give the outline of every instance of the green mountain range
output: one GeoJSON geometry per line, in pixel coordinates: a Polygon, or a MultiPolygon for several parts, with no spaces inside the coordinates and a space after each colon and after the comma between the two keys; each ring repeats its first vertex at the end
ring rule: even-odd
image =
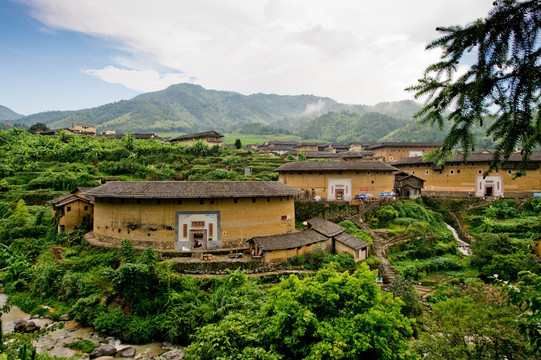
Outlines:
{"type": "Polygon", "coordinates": [[[18,123],[29,126],[39,122],[46,124],[50,129],[71,128],[72,123],[96,124],[98,131],[114,130],[118,133],[178,132],[185,133],[213,130],[223,133],[229,133],[252,128],[274,129],[297,135],[304,139],[314,139],[331,142],[382,141],[441,141],[445,135],[436,128],[416,125],[412,115],[421,109],[421,105],[413,101],[385,102],[373,106],[342,104],[330,98],[307,95],[287,96],[268,94],[243,95],[236,92],[209,90],[197,85],[183,83],[171,86],[164,90],[139,95],[129,100],[124,100],[93,108],[76,111],[51,111],[39,113],[24,117],[4,107],[0,107],[0,113],[7,119],[16,119],[18,123]]]}
{"type": "Polygon", "coordinates": [[[176,131],[188,133],[213,129],[220,132],[227,132],[241,128],[245,124],[254,122],[273,126],[284,119],[309,119],[329,111],[337,111],[352,108],[352,106],[340,104],[329,98],[318,97],[310,95],[288,96],[257,94],[247,96],[235,92],[208,90],[198,85],[186,84],[178,84],[161,91],[142,94],[130,100],[124,100],[94,108],[77,111],[40,113],[28,116],[20,120],[25,126],[40,122],[45,123],[51,128],[71,127],[72,123],[84,123],[96,125],[99,131],[112,130],[119,132],[155,132],[176,131]]]}

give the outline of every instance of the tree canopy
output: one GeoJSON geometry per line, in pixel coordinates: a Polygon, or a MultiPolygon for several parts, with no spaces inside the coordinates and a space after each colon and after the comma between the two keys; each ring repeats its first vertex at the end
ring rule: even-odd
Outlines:
{"type": "Polygon", "coordinates": [[[417,84],[406,89],[415,92],[415,98],[426,98],[425,107],[414,116],[422,123],[436,124],[443,129],[445,118],[453,123],[445,139],[442,147],[437,153],[437,159],[443,160],[449,156],[456,145],[461,144],[465,152],[464,157],[475,148],[475,143],[472,128],[483,125],[484,119],[491,118],[495,120],[488,128],[487,133],[497,144],[491,168],[497,168],[517,147],[521,148],[523,159],[520,169],[525,170],[532,151],[537,146],[541,145],[541,121],[540,114],[541,78],[540,61],[541,53],[539,37],[541,26],[541,2],[534,0],[521,1],[513,0],[496,0],[486,19],[478,19],[465,27],[455,26],[436,28],[444,35],[427,45],[427,49],[441,48],[443,52],[440,61],[429,66],[417,84]],[[461,65],[467,65],[465,58],[470,51],[477,54],[477,60],[463,72],[461,65]]]}

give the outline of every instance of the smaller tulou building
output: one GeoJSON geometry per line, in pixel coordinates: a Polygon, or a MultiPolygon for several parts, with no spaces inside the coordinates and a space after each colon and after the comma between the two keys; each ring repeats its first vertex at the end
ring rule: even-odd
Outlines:
{"type": "Polygon", "coordinates": [[[227,249],[246,248],[246,240],[256,236],[266,236],[289,233],[295,230],[294,196],[298,195],[298,190],[279,182],[219,181],[208,182],[190,181],[143,181],[123,182],[117,180],[89,190],[84,194],[95,198],[94,213],[93,240],[117,247],[123,239],[131,240],[135,247],[140,248],[151,246],[159,250],[202,251],[217,249],[227,249]]]}
{"type": "Polygon", "coordinates": [[[379,193],[392,191],[394,184],[394,173],[397,169],[385,163],[377,161],[359,160],[355,161],[303,161],[286,163],[273,171],[279,172],[279,181],[302,191],[305,199],[312,199],[319,196],[322,200],[339,201],[348,201],[354,199],[357,194],[371,193],[373,196],[379,193]]]}
{"type": "Polygon", "coordinates": [[[58,224],[58,233],[62,232],[77,229],[83,226],[93,227],[93,211],[94,201],[92,197],[83,195],[82,193],[92,188],[78,187],[70,193],[58,197],[47,202],[47,205],[51,205],[53,209],[53,215],[58,224]]]}

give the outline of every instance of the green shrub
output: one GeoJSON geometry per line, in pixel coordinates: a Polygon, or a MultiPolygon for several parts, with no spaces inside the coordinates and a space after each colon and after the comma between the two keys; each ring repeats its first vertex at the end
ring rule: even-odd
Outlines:
{"type": "Polygon", "coordinates": [[[123,334],[127,331],[130,323],[130,319],[128,316],[124,316],[120,308],[113,308],[113,309],[106,311],[101,312],[92,320],[92,324],[95,329],[101,333],[106,335],[118,337],[123,339],[123,334]]]}
{"type": "Polygon", "coordinates": [[[348,234],[363,240],[369,243],[373,244],[373,240],[371,236],[366,230],[358,228],[351,220],[344,220],[339,223],[339,225],[343,227],[346,231],[348,234]]]}
{"type": "Polygon", "coordinates": [[[64,347],[80,351],[84,353],[90,353],[98,347],[97,345],[90,341],[85,339],[86,340],[80,340],[70,343],[64,344],[64,347]]]}

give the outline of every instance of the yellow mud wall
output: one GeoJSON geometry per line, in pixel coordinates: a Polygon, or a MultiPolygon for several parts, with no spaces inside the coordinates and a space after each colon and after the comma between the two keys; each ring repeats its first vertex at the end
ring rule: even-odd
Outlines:
{"type": "MultiPolygon", "coordinates": [[[[482,175],[489,167],[488,163],[467,163],[469,164],[451,165],[445,165],[441,171],[431,169],[432,164],[409,165],[393,165],[401,170],[419,177],[425,180],[423,191],[471,192],[476,193],[476,179],[478,175],[482,175]]],[[[503,189],[504,193],[522,192],[541,192],[541,170],[528,170],[526,175],[513,180],[514,171],[501,169],[498,171],[493,171],[488,175],[501,175],[503,180],[503,189]]]]}
{"type": "Polygon", "coordinates": [[[210,147],[212,147],[215,145],[223,146],[221,141],[217,142],[209,142],[207,138],[203,139],[202,138],[200,139],[192,139],[186,140],[176,141],[177,143],[189,146],[191,146],[195,143],[199,141],[201,141],[206,145],[210,147]]]}
{"type": "Polygon", "coordinates": [[[62,225],[65,231],[80,227],[82,223],[85,216],[88,216],[91,220],[92,216],[92,205],[82,201],[75,201],[64,206],[64,215],[58,218],[58,231],[60,232],[62,225]],[[68,206],[71,209],[68,212],[68,206]]]}
{"type": "Polygon", "coordinates": [[[437,147],[420,146],[416,147],[403,147],[399,148],[395,147],[384,147],[374,150],[374,157],[383,157],[383,160],[387,162],[397,161],[397,160],[410,157],[410,151],[421,151],[425,155],[435,150],[437,147]]]}
{"type": "Polygon", "coordinates": [[[303,255],[308,253],[312,251],[317,247],[321,247],[324,249],[328,249],[329,245],[329,241],[314,243],[309,245],[298,248],[278,250],[268,251],[263,252],[263,259],[265,263],[279,262],[283,262],[294,257],[298,255],[303,255]]]}
{"type": "Polygon", "coordinates": [[[352,197],[361,193],[370,193],[375,196],[379,193],[384,192],[392,191],[394,184],[394,176],[392,171],[362,171],[342,171],[340,174],[338,171],[322,172],[315,171],[309,172],[306,171],[302,172],[295,171],[289,172],[281,172],[279,176],[279,181],[293,187],[303,191],[311,198],[311,188],[315,190],[317,196],[321,196],[322,199],[327,199],[328,193],[328,179],[351,178],[351,188],[352,197]]]}
{"type": "Polygon", "coordinates": [[[206,198],[201,205],[200,200],[160,200],[142,199],[139,204],[136,199],[96,199],[94,214],[94,236],[99,240],[104,242],[118,245],[123,238],[129,239],[142,246],[153,246],[165,250],[174,248],[176,219],[176,211],[220,211],[220,230],[221,248],[247,247],[246,240],[256,236],[267,236],[287,233],[295,231],[294,202],[292,197],[272,197],[270,198],[253,198],[239,198],[236,204],[233,198],[215,200],[213,204],[206,198]]]}

